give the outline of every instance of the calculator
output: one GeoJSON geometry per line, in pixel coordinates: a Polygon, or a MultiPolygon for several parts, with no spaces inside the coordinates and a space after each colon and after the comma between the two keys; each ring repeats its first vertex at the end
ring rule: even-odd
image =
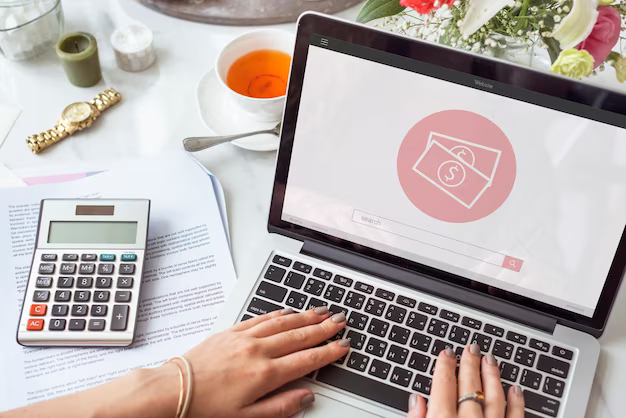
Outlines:
{"type": "Polygon", "coordinates": [[[17,342],[25,346],[126,346],[131,344],[134,337],[143,268],[145,260],[150,208],[150,201],[145,199],[46,199],[41,202],[34,253],[17,332],[17,342]]]}

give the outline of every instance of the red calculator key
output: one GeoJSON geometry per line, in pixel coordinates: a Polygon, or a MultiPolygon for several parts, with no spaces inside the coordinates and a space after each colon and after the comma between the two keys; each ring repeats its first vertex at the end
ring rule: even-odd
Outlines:
{"type": "Polygon", "coordinates": [[[32,319],[32,318],[28,320],[27,330],[34,331],[41,331],[43,328],[44,324],[44,320],[42,319],[32,319]]]}
{"type": "Polygon", "coordinates": [[[45,316],[47,311],[47,305],[43,304],[32,304],[30,310],[30,315],[33,316],[45,316]]]}

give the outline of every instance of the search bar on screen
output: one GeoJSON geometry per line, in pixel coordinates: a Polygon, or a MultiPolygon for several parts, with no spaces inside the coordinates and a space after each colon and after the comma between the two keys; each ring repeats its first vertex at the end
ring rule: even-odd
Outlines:
{"type": "Polygon", "coordinates": [[[459,255],[517,272],[520,272],[523,264],[523,260],[501,253],[445,236],[412,226],[374,215],[358,210],[354,210],[352,220],[353,222],[373,228],[377,230],[385,232],[459,255]]]}

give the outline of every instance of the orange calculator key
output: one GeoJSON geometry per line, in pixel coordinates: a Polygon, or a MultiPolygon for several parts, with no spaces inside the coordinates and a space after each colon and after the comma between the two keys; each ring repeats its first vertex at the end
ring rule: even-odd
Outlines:
{"type": "Polygon", "coordinates": [[[43,329],[44,324],[44,320],[42,319],[32,319],[32,318],[28,320],[27,330],[35,331],[39,331],[43,329]]]}
{"type": "Polygon", "coordinates": [[[33,316],[45,316],[46,314],[47,309],[47,305],[43,304],[32,304],[30,310],[30,315],[33,316]]]}

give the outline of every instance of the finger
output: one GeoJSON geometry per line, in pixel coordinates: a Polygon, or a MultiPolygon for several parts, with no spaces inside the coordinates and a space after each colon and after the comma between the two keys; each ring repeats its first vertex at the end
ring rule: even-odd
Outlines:
{"type": "Polygon", "coordinates": [[[284,332],[264,338],[261,341],[266,353],[273,358],[279,357],[312,347],[325,341],[330,339],[345,327],[346,323],[346,318],[345,313],[341,312],[334,315],[320,323],[299,328],[294,328],[284,332]]]}
{"type": "Polygon", "coordinates": [[[485,395],[484,414],[485,418],[499,418],[504,415],[505,407],[505,397],[500,378],[500,372],[496,358],[491,353],[482,358],[482,369],[481,367],[482,381],[485,395]]]}
{"type": "Polygon", "coordinates": [[[248,331],[251,336],[259,338],[263,338],[277,334],[297,328],[301,328],[306,326],[320,323],[329,316],[329,311],[326,305],[300,313],[288,315],[284,315],[273,318],[258,325],[248,331]]]}
{"type": "Polygon", "coordinates": [[[262,315],[254,317],[238,323],[231,327],[231,331],[240,332],[251,328],[261,323],[282,315],[284,315],[284,310],[276,311],[262,315]]]}
{"type": "Polygon", "coordinates": [[[314,395],[309,389],[296,389],[289,391],[280,393],[255,403],[245,408],[242,412],[243,417],[250,418],[287,418],[292,416],[311,405],[314,401],[314,395]]]}
{"type": "Polygon", "coordinates": [[[421,396],[417,394],[412,394],[409,398],[409,410],[407,418],[425,418],[427,413],[427,409],[426,400],[421,396]]]}
{"type": "Polygon", "coordinates": [[[350,340],[344,339],[339,341],[326,344],[322,346],[296,352],[273,360],[274,365],[274,369],[278,371],[279,377],[272,382],[277,384],[279,387],[285,383],[297,379],[331,363],[348,354],[350,346],[350,340]]]}
{"type": "Polygon", "coordinates": [[[525,414],[524,409],[525,403],[521,387],[516,385],[510,388],[507,399],[508,399],[507,413],[506,418],[524,418],[525,414]]]}
{"type": "Polygon", "coordinates": [[[429,403],[432,408],[436,408],[440,416],[456,416],[457,410],[457,390],[456,367],[456,358],[454,353],[449,347],[441,352],[438,356],[433,378],[430,400],[429,403]]]}
{"type": "MultiPolygon", "coordinates": [[[[480,347],[476,344],[472,344],[465,348],[461,357],[458,380],[458,395],[459,397],[473,393],[477,391],[483,391],[482,386],[480,370],[481,360],[481,356],[480,347]]],[[[459,415],[465,417],[474,417],[478,418],[483,416],[481,405],[477,402],[469,400],[461,403],[458,407],[459,415]]]]}

